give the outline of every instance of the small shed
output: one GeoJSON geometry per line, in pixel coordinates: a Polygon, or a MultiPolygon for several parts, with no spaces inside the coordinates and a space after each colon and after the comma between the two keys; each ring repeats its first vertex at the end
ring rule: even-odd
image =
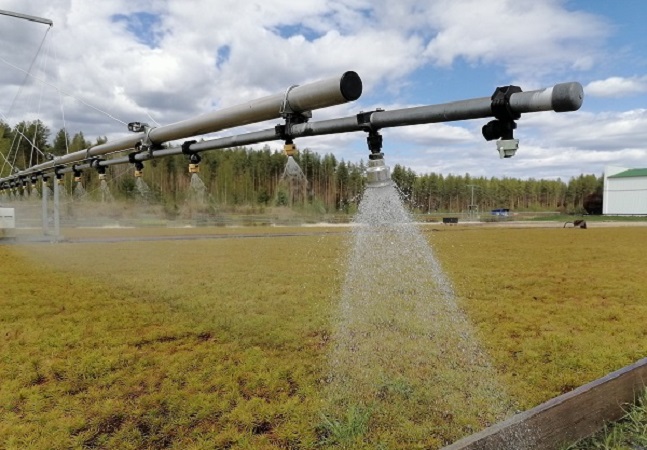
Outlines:
{"type": "Polygon", "coordinates": [[[604,181],[603,202],[603,215],[647,215],[647,168],[631,168],[612,166],[605,167],[604,181]]]}

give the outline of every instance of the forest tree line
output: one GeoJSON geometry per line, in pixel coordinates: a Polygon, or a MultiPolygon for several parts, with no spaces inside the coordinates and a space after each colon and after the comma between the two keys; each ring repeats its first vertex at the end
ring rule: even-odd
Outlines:
{"type": "MultiPolygon", "coordinates": [[[[304,204],[289,205],[284,191],[290,187],[281,181],[288,156],[266,146],[259,150],[236,148],[201,153],[200,176],[206,187],[209,201],[224,207],[247,206],[288,206],[308,208],[321,212],[355,212],[364,190],[366,163],[339,160],[332,154],[321,155],[305,148],[294,157],[308,180],[304,204]]],[[[396,164],[392,168],[392,176],[408,206],[417,213],[442,212],[460,213],[472,209],[483,211],[499,208],[506,208],[516,211],[558,211],[570,213],[601,213],[602,176],[580,175],[567,181],[559,180],[504,178],[432,173],[418,174],[409,168],[396,164]]],[[[2,176],[10,174],[9,164],[21,168],[42,162],[44,158],[40,152],[60,155],[84,149],[107,141],[104,136],[93,142],[86,140],[82,131],[71,136],[62,128],[51,138],[51,131],[40,121],[22,122],[13,127],[0,121],[0,149],[3,159],[0,163],[3,167],[2,176]]],[[[176,204],[186,198],[191,179],[187,169],[188,161],[184,154],[149,161],[145,164],[144,179],[159,201],[168,204],[176,204]]],[[[128,198],[136,195],[132,167],[122,166],[110,166],[108,173],[114,197],[128,198]]],[[[83,183],[88,192],[98,187],[98,175],[90,170],[84,173],[83,183]]],[[[72,180],[67,180],[67,188],[72,189],[72,180]]]]}

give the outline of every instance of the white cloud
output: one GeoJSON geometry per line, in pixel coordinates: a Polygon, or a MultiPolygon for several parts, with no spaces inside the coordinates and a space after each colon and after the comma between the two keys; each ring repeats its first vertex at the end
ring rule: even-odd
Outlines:
{"type": "Polygon", "coordinates": [[[586,94],[596,97],[620,97],[643,93],[647,92],[647,76],[637,76],[625,78],[625,77],[614,76],[601,80],[593,81],[586,85],[585,90],[586,94]]]}
{"type": "Polygon", "coordinates": [[[437,123],[435,124],[428,124],[413,126],[399,127],[388,131],[388,136],[398,139],[405,140],[411,143],[423,146],[430,145],[443,145],[462,144],[475,142],[478,138],[469,130],[461,126],[437,123]]]}
{"type": "Polygon", "coordinates": [[[606,35],[608,28],[601,20],[589,14],[565,9],[562,2],[554,0],[537,1],[531,0],[466,0],[460,1],[444,0],[431,3],[430,22],[439,32],[429,43],[425,55],[437,64],[448,65],[461,57],[472,63],[502,64],[512,75],[529,74],[537,75],[566,70],[587,70],[596,61],[595,43],[606,35]]]}
{"type": "MultiPolygon", "coordinates": [[[[408,93],[409,86],[419,86],[413,76],[422,68],[433,76],[435,68],[463,60],[492,78],[518,78],[524,90],[543,87],[545,78],[553,82],[563,74],[585,73],[600,61],[610,26],[598,16],[572,9],[565,0],[399,0],[322,0],[318,2],[214,0],[166,0],[118,0],[95,2],[76,0],[5,0],[2,8],[51,18],[55,22],[46,42],[53,45],[39,75],[123,121],[148,121],[149,115],[164,125],[220,108],[283,92],[286,87],[356,70],[364,80],[364,98],[355,103],[314,112],[314,120],[348,116],[380,106],[389,109],[408,107],[397,93],[409,94],[410,103],[433,103],[435,94],[408,93]],[[153,46],[131,31],[124,20],[114,20],[114,16],[145,12],[156,15],[153,46]]],[[[450,124],[433,124],[384,130],[386,154],[390,164],[407,164],[420,173],[428,170],[480,174],[571,174],[580,169],[578,157],[594,170],[601,158],[628,158],[628,165],[638,160],[647,142],[647,120],[645,111],[635,109],[624,113],[579,113],[523,115],[517,135],[523,139],[517,158],[500,161],[494,143],[485,142],[479,134],[484,121],[450,124]],[[555,158],[554,150],[569,156],[564,159],[555,158]]],[[[21,90],[24,74],[4,65],[0,71],[0,109],[12,122],[39,114],[55,133],[63,124],[58,92],[42,85],[30,79],[21,90]],[[9,105],[19,91],[19,100],[10,112],[9,105]]],[[[0,16],[0,56],[11,64],[27,69],[46,31],[46,26],[0,16]]],[[[71,132],[83,131],[90,140],[99,135],[115,138],[126,132],[123,125],[69,97],[62,97],[66,123],[71,132]]],[[[364,132],[299,140],[298,145],[352,160],[368,156],[364,132]]],[[[616,96],[647,92],[647,77],[607,77],[590,75],[588,79],[601,79],[586,86],[586,93],[593,96],[616,96]]],[[[273,126],[277,121],[235,130],[242,132],[273,126]]],[[[495,87],[489,85],[482,90],[487,96],[495,87]]]]}
{"type": "Polygon", "coordinates": [[[570,146],[584,150],[611,151],[629,148],[646,148],[647,136],[647,109],[637,109],[621,112],[604,112],[596,113],[581,111],[561,114],[547,113],[528,114],[519,121],[519,128],[522,134],[527,126],[534,130],[534,137],[529,138],[534,142],[539,141],[559,146],[570,146]]]}

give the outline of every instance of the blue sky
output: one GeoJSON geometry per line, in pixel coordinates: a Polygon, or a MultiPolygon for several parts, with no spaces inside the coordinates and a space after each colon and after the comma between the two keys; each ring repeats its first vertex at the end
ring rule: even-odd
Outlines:
{"type": "MultiPolygon", "coordinates": [[[[2,0],[1,9],[48,17],[54,21],[25,85],[24,76],[46,32],[47,26],[0,16],[0,111],[10,122],[41,117],[55,133],[64,124],[71,134],[81,130],[91,139],[100,136],[115,138],[125,134],[125,127],[107,114],[125,122],[138,120],[168,124],[213,110],[284,91],[287,87],[356,70],[364,81],[364,94],[357,102],[314,112],[314,120],[342,117],[377,108],[390,109],[490,96],[498,85],[516,84],[529,91],[567,81],[579,81],[585,88],[585,101],[579,112],[526,114],[519,121],[520,148],[515,158],[499,160],[495,144],[480,137],[481,120],[383,130],[387,163],[405,165],[420,173],[429,172],[529,178],[569,178],[583,173],[601,175],[606,165],[647,168],[647,33],[643,32],[647,14],[647,2],[636,0],[423,0],[320,0],[316,1],[154,0],[83,2],[72,0],[2,0]],[[84,103],[93,105],[106,114],[87,107],[84,103]],[[70,94],[62,96],[52,85],[70,94]]],[[[367,157],[364,136],[359,133],[297,140],[297,146],[356,162],[367,157]]],[[[220,136],[274,126],[273,122],[220,132],[220,136]]]]}

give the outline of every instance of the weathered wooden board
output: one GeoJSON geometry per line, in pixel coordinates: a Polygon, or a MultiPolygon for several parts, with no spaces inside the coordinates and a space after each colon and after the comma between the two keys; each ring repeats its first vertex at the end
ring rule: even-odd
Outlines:
{"type": "Polygon", "coordinates": [[[516,450],[528,449],[539,450],[559,449],[578,440],[591,435],[601,429],[606,422],[618,420],[625,414],[626,405],[634,403],[637,395],[647,386],[647,357],[637,362],[565,394],[550,400],[530,410],[518,414],[505,421],[490,427],[444,448],[443,450],[516,450]]]}

